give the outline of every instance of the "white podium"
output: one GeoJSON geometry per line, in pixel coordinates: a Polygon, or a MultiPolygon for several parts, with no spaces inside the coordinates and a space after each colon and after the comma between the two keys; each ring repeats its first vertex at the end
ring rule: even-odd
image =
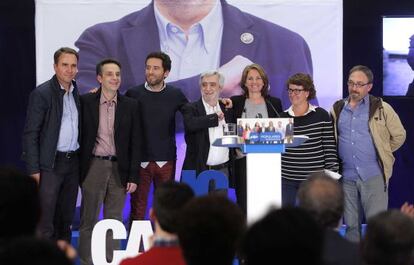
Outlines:
{"type": "Polygon", "coordinates": [[[247,220],[249,224],[259,219],[266,214],[270,207],[280,207],[282,200],[281,173],[281,155],[285,150],[286,147],[292,147],[299,146],[308,139],[308,137],[299,135],[294,137],[293,142],[288,144],[241,144],[236,141],[232,143],[225,137],[216,140],[213,144],[214,146],[236,147],[240,148],[247,157],[247,170],[246,174],[247,178],[246,182],[247,184],[247,220]]]}

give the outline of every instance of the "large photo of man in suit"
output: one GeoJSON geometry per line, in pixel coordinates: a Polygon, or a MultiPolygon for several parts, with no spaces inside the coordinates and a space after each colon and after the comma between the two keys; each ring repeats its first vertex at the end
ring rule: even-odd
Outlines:
{"type": "Polygon", "coordinates": [[[95,82],[94,77],[94,66],[98,60],[107,56],[118,58],[124,67],[124,81],[120,91],[144,82],[142,75],[142,63],[148,53],[154,50],[162,50],[172,57],[173,65],[170,80],[176,83],[190,100],[199,99],[200,93],[198,88],[199,73],[204,70],[217,69],[224,74],[227,81],[223,89],[223,94],[228,96],[240,93],[239,83],[243,67],[254,62],[262,65],[270,74],[270,82],[274,88],[271,93],[278,97],[287,99],[287,94],[284,88],[284,84],[289,76],[298,72],[302,72],[312,74],[312,62],[310,50],[305,40],[298,34],[278,25],[274,24],[242,11],[223,0],[199,0],[195,1],[181,0],[174,1],[164,0],[154,0],[144,8],[115,21],[101,23],[88,28],[80,36],[74,44],[79,48],[80,56],[78,82],[81,89],[87,91],[92,88],[95,82]]]}
{"type": "Polygon", "coordinates": [[[95,86],[93,65],[103,57],[116,57],[125,67],[124,82],[120,89],[122,93],[132,86],[142,83],[140,72],[144,57],[151,51],[160,50],[171,56],[173,63],[171,72],[166,82],[182,88],[189,100],[196,100],[200,96],[197,82],[200,72],[217,69],[224,74],[226,81],[223,90],[223,95],[231,95],[238,94],[240,74],[245,66],[254,62],[262,65],[270,77],[270,95],[285,99],[284,79],[291,74],[298,71],[312,74],[315,81],[318,85],[318,105],[328,109],[336,99],[341,97],[342,75],[342,0],[312,0],[304,2],[300,0],[190,0],[186,1],[146,0],[110,0],[106,1],[94,0],[62,0],[56,1],[36,0],[36,46],[37,82],[41,83],[50,76],[48,55],[56,46],[71,45],[81,53],[78,80],[81,93],[91,90],[89,86],[95,86]],[[97,55],[99,59],[91,62],[97,55]],[[65,33],[61,30],[64,25],[65,33]]]}

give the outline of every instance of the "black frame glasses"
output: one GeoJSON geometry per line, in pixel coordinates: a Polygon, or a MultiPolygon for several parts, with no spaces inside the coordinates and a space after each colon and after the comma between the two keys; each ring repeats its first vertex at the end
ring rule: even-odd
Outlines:
{"type": "Polygon", "coordinates": [[[360,88],[369,84],[371,83],[369,82],[368,82],[364,84],[360,83],[356,83],[351,80],[348,80],[347,82],[347,86],[353,88],[353,87],[360,88]]]}

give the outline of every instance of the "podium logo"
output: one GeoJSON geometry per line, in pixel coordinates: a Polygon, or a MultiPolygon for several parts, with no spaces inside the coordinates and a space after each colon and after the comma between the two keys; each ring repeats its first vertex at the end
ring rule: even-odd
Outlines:
{"type": "Polygon", "coordinates": [[[209,183],[214,180],[215,184],[215,190],[227,190],[229,185],[228,183],[228,179],[225,174],[219,171],[213,170],[202,171],[197,177],[195,170],[183,170],[182,172],[181,181],[189,185],[193,190],[196,196],[206,195],[209,191],[209,183]]]}

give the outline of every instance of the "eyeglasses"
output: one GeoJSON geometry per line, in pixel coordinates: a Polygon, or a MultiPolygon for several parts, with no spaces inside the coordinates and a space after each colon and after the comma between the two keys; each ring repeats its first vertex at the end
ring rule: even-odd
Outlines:
{"type": "Polygon", "coordinates": [[[292,93],[296,95],[298,95],[303,91],[305,90],[303,89],[292,89],[288,88],[287,90],[289,94],[293,94],[292,93]]]}
{"type": "Polygon", "coordinates": [[[353,88],[353,87],[360,88],[366,85],[370,84],[370,82],[364,84],[360,83],[356,83],[351,80],[350,79],[347,83],[348,87],[353,88]]]}

